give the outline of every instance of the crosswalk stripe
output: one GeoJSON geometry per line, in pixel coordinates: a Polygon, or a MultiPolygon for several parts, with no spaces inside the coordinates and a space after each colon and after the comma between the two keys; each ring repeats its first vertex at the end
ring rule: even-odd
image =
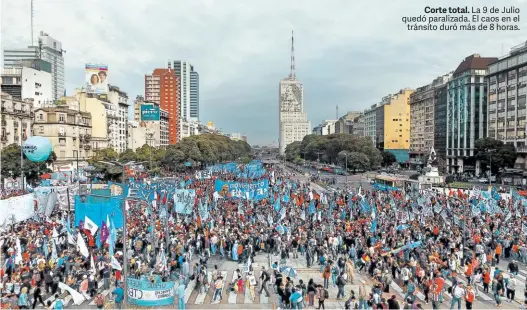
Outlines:
{"type": "MultiPolygon", "coordinates": [[[[204,302],[208,292],[208,290],[203,290],[205,291],[201,293],[200,291],[197,296],[195,302],[196,305],[202,305],[204,302]]],[[[213,272],[209,271],[207,273],[207,279],[209,284],[212,284],[212,273],[213,272]]]]}
{"type": "Polygon", "coordinates": [[[185,304],[187,304],[190,297],[196,285],[196,279],[192,280],[188,283],[186,288],[185,289],[184,294],[184,298],[185,304]]]}

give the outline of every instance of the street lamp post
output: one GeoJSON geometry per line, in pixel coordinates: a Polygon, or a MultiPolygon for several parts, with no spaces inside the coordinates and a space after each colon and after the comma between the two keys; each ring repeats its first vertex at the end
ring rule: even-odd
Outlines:
{"type": "Polygon", "coordinates": [[[127,250],[126,251],[127,243],[127,217],[126,202],[127,198],[124,196],[125,192],[124,186],[126,182],[125,174],[126,170],[126,166],[134,164],[134,162],[122,163],[117,162],[113,162],[99,161],[101,163],[114,166],[118,166],[122,167],[122,180],[123,184],[122,188],[123,190],[123,194],[122,207],[121,205],[123,216],[123,257],[124,255],[123,266],[124,279],[123,283],[125,293],[123,303],[126,308],[128,298],[127,289],[126,290],[127,284],[128,263],[127,250]]]}
{"type": "Polygon", "coordinates": [[[492,182],[492,152],[496,151],[496,149],[488,149],[487,151],[489,155],[489,186],[491,186],[492,182]]]}
{"type": "Polygon", "coordinates": [[[345,181],[346,187],[347,189],[348,179],[348,164],[347,157],[348,155],[346,151],[345,156],[345,181]]]}

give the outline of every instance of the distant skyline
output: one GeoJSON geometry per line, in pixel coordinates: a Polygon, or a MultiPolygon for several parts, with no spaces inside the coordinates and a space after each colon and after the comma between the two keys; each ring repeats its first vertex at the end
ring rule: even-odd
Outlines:
{"type": "MultiPolygon", "coordinates": [[[[66,87],[68,95],[83,84],[85,63],[93,62],[108,64],[112,84],[127,92],[131,101],[138,95],[144,95],[144,75],[151,73],[154,68],[166,68],[168,60],[187,60],[200,70],[200,121],[212,121],[226,133],[237,132],[247,135],[250,144],[269,144],[278,141],[278,89],[280,80],[289,74],[291,30],[295,33],[296,77],[304,86],[305,110],[314,127],[326,119],[334,119],[337,104],[340,116],[351,110],[362,110],[380,101],[382,97],[406,87],[416,88],[428,84],[435,78],[455,69],[464,58],[475,53],[485,57],[499,57],[509,52],[510,48],[527,40],[527,21],[522,11],[520,31],[472,32],[409,32],[400,18],[424,14],[424,7],[458,7],[460,2],[450,0],[421,2],[409,0],[391,1],[380,0],[358,1],[341,0],[289,2],[274,0],[249,2],[230,0],[217,1],[113,0],[68,1],[64,0],[34,0],[35,21],[34,32],[36,39],[41,29],[60,41],[65,49],[66,87]]],[[[30,19],[30,0],[1,1],[1,49],[26,47],[31,44],[30,19]]],[[[508,6],[525,7],[527,0],[506,0],[498,3],[488,0],[468,0],[462,4],[468,6],[508,6]]]]}

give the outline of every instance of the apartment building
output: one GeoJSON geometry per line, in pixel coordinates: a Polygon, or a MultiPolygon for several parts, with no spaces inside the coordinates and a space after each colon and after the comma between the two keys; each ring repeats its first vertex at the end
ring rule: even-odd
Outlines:
{"type": "Polygon", "coordinates": [[[36,109],[34,113],[33,126],[33,134],[48,138],[57,157],[57,159],[54,164],[54,170],[70,171],[87,166],[87,161],[92,155],[92,146],[91,142],[92,132],[92,118],[90,113],[71,109],[66,106],[58,106],[56,107],[48,107],[36,109]]]}
{"type": "Polygon", "coordinates": [[[31,134],[31,126],[33,115],[32,108],[33,104],[33,100],[22,100],[15,98],[7,93],[3,92],[1,94],[1,116],[0,149],[2,149],[11,144],[23,145],[22,144],[31,134]]]}
{"type": "Polygon", "coordinates": [[[376,145],[376,111],[378,104],[373,104],[370,108],[365,110],[364,113],[364,135],[365,137],[369,137],[372,141],[373,145],[376,145]]]}
{"type": "Polygon", "coordinates": [[[515,145],[518,156],[514,168],[527,172],[527,160],[526,133],[527,129],[526,116],[527,109],[526,105],[527,85],[527,42],[512,48],[509,54],[488,65],[487,85],[488,107],[487,113],[488,117],[488,121],[487,125],[489,137],[500,140],[508,144],[515,145]]]}
{"type": "Polygon", "coordinates": [[[401,90],[397,93],[388,95],[382,98],[380,105],[376,109],[376,127],[377,149],[384,150],[394,154],[399,163],[407,163],[409,159],[410,139],[410,96],[414,93],[413,89],[406,88],[401,90]]]}
{"type": "Polygon", "coordinates": [[[312,133],[315,135],[328,135],[336,133],[336,126],[335,126],[338,121],[336,120],[325,120],[324,122],[313,128],[312,133]]]}

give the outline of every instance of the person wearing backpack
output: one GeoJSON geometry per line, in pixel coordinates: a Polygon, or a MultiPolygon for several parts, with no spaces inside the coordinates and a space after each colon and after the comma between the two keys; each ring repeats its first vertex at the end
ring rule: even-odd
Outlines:
{"type": "Polygon", "coordinates": [[[329,293],[322,285],[318,285],[318,304],[319,304],[317,309],[325,309],[324,302],[328,297],[329,299],[329,293]]]}
{"type": "Polygon", "coordinates": [[[53,307],[53,309],[57,310],[61,310],[64,309],[64,303],[62,299],[61,298],[60,299],[58,294],[55,294],[55,301],[53,307]]]}

